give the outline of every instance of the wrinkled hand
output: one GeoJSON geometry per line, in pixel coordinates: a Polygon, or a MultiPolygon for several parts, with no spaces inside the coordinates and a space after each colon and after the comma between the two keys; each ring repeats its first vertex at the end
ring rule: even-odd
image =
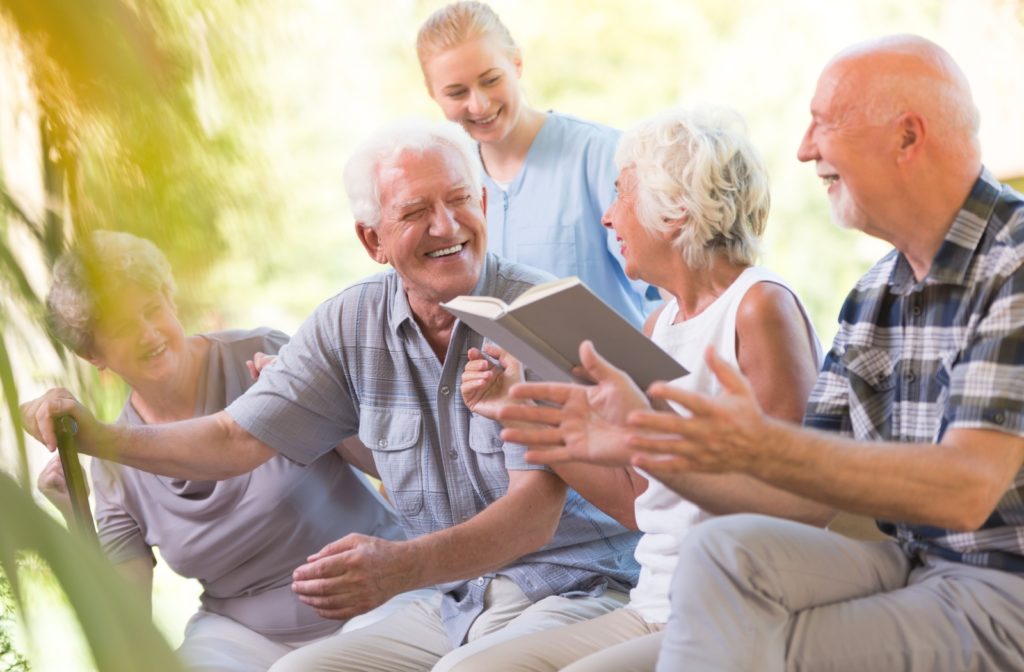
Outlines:
{"type": "Polygon", "coordinates": [[[262,352],[256,352],[251,360],[245,362],[251,377],[254,381],[258,380],[262,371],[273,364],[277,360],[277,355],[268,355],[262,352]]]}
{"type": "Polygon", "coordinates": [[[692,416],[684,417],[672,412],[635,411],[629,414],[628,424],[634,431],[629,439],[629,446],[642,453],[634,457],[632,464],[656,476],[674,472],[750,472],[760,452],[759,448],[767,433],[768,419],[762,411],[750,384],[740,371],[717,356],[712,347],[705,352],[705,362],[722,384],[722,392],[716,397],[681,390],[662,383],[654,383],[649,390],[650,397],[676,403],[689,411],[692,416]]]}
{"type": "Polygon", "coordinates": [[[513,403],[508,393],[512,386],[524,380],[522,365],[518,360],[496,345],[489,343],[484,346],[484,352],[499,362],[501,367],[496,366],[476,348],[471,348],[468,352],[469,361],[463,372],[460,389],[465,403],[470,411],[493,420],[497,419],[499,410],[505,405],[513,403]]]}
{"type": "Polygon", "coordinates": [[[628,375],[612,365],[597,352],[590,341],[586,341],[579,347],[583,372],[596,383],[591,386],[562,383],[528,383],[515,386],[512,391],[512,397],[546,405],[506,406],[499,414],[500,420],[534,423],[525,427],[508,426],[502,433],[503,440],[529,445],[530,450],[525,457],[532,463],[551,465],[572,461],[582,461],[609,466],[627,466],[633,454],[627,443],[626,419],[631,411],[650,408],[646,398],[628,375]]]}
{"type": "MultiPolygon", "coordinates": [[[[66,519],[72,516],[72,506],[60,458],[59,456],[54,456],[48,462],[40,473],[37,479],[37,488],[61,513],[66,519]]],[[[87,479],[85,483],[87,496],[89,492],[87,479]]]]}
{"type": "Polygon", "coordinates": [[[407,566],[408,553],[403,553],[403,543],[353,533],[327,545],[294,571],[292,589],[302,602],[313,607],[321,617],[340,620],[347,619],[369,611],[382,604],[395,595],[417,586],[410,581],[415,569],[407,566]]]}
{"type": "Polygon", "coordinates": [[[22,404],[20,408],[23,425],[26,431],[42,443],[52,452],[57,449],[57,438],[54,426],[54,418],[64,415],[68,415],[74,418],[78,426],[76,442],[81,452],[88,454],[95,454],[104,426],[65,388],[52,388],[40,397],[22,404]]]}

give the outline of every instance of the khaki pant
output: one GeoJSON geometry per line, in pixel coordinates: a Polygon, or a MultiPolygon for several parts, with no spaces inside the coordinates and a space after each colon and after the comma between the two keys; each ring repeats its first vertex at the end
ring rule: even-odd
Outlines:
{"type": "Polygon", "coordinates": [[[532,604],[512,580],[498,576],[487,587],[484,610],[470,628],[465,645],[455,648],[446,635],[440,617],[441,594],[429,600],[419,601],[388,618],[354,632],[336,635],[301,648],[282,658],[271,668],[271,672],[417,672],[429,670],[447,672],[464,659],[488,648],[508,640],[597,617],[621,607],[628,599],[623,592],[609,591],[598,597],[549,597],[532,604]]]}
{"type": "Polygon", "coordinates": [[[751,515],[734,515],[704,521],[685,536],[671,588],[672,613],[665,630],[658,672],[800,671],[856,672],[899,670],[903,672],[1001,672],[1024,669],[1024,577],[999,570],[970,566],[929,556],[922,565],[910,561],[894,541],[865,542],[790,521],[751,515]]]}
{"type": "Polygon", "coordinates": [[[654,672],[661,643],[663,625],[649,623],[636,612],[626,607],[590,620],[509,641],[467,658],[452,668],[451,672],[553,672],[560,670],[575,672],[654,672]]]}

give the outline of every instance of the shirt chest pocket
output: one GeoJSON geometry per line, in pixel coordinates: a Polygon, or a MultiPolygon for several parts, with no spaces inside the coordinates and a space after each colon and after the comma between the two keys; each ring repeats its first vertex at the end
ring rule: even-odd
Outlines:
{"type": "Polygon", "coordinates": [[[414,515],[423,508],[423,470],[422,461],[425,451],[421,450],[422,430],[422,419],[420,410],[371,407],[364,406],[360,410],[358,437],[373,453],[375,463],[389,498],[396,509],[406,515],[414,515]]]}

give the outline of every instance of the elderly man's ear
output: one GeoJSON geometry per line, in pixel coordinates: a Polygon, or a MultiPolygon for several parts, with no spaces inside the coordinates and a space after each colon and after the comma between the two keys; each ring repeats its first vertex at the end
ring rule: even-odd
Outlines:
{"type": "Polygon", "coordinates": [[[896,121],[896,125],[899,132],[899,160],[903,161],[911,159],[918,155],[924,145],[924,141],[928,130],[926,120],[918,114],[913,112],[908,112],[901,115],[896,121]]]}
{"type": "Polygon", "coordinates": [[[357,221],[355,225],[357,236],[370,256],[379,263],[385,265],[389,264],[386,252],[383,247],[379,233],[375,228],[368,226],[364,222],[357,221]]]}

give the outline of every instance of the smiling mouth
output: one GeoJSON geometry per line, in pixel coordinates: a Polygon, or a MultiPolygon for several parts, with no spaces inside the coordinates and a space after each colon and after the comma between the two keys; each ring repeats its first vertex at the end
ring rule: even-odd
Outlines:
{"type": "Polygon", "coordinates": [[[440,258],[450,256],[458,253],[462,251],[465,245],[460,243],[452,246],[427,253],[427,256],[431,258],[440,258]]]}
{"type": "Polygon", "coordinates": [[[142,360],[150,360],[160,356],[162,354],[168,349],[166,343],[142,354],[142,360]]]}
{"type": "Polygon", "coordinates": [[[835,183],[839,180],[839,176],[834,174],[828,175],[821,175],[819,176],[823,184],[828,187],[835,183]]]}
{"type": "Polygon", "coordinates": [[[487,125],[495,121],[501,112],[502,108],[499,108],[496,112],[488,117],[483,118],[479,119],[468,119],[469,122],[475,125],[487,125]]]}

